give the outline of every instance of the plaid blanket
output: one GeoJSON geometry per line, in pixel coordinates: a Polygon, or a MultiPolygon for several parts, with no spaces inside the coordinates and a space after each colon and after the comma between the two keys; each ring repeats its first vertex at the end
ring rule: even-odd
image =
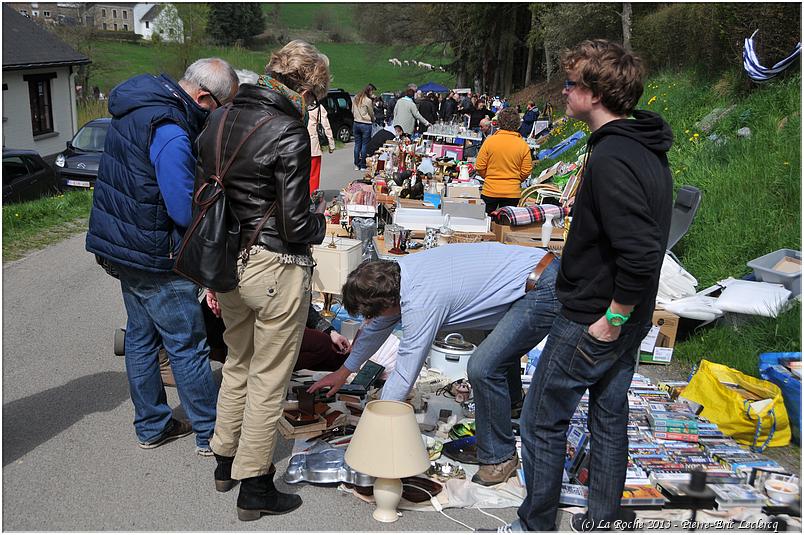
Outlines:
{"type": "Polygon", "coordinates": [[[553,221],[569,214],[569,208],[564,208],[554,205],[547,204],[543,205],[534,205],[523,207],[504,206],[494,211],[490,214],[493,221],[499,224],[514,226],[520,226],[544,222],[547,214],[553,214],[553,221]]]}

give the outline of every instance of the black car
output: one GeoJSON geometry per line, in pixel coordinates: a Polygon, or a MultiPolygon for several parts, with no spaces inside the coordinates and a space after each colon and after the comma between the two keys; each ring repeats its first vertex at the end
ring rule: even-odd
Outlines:
{"type": "Polygon", "coordinates": [[[353,128],[352,99],[349,93],[342,89],[330,89],[326,97],[322,102],[326,110],[331,128],[336,139],[346,144],[351,139],[353,128]]]}
{"type": "Polygon", "coordinates": [[[97,176],[100,159],[103,153],[106,136],[111,120],[110,118],[99,118],[87,122],[75,135],[71,141],[67,142],[67,149],[58,155],[55,161],[56,173],[62,188],[88,188],[93,187],[97,176]]]}
{"type": "Polygon", "coordinates": [[[3,190],[3,204],[37,199],[42,196],[59,192],[56,178],[52,168],[45,162],[37,152],[30,150],[16,150],[3,148],[2,184],[3,190]]]}

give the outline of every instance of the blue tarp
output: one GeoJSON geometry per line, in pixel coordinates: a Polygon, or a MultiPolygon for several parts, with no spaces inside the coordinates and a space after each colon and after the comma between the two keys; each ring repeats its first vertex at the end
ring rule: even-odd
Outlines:
{"type": "Polygon", "coordinates": [[[418,90],[422,91],[422,93],[432,92],[437,93],[445,93],[450,92],[448,88],[442,85],[432,82],[428,82],[428,83],[418,87],[418,90]]]}
{"type": "Polygon", "coordinates": [[[764,353],[759,355],[759,369],[761,378],[775,384],[781,389],[785,406],[790,422],[794,441],[800,444],[801,440],[800,434],[802,421],[801,402],[802,387],[800,379],[792,375],[788,369],[781,364],[785,361],[801,361],[801,352],[789,352],[787,353],[764,353]]]}
{"type": "Polygon", "coordinates": [[[551,148],[540,151],[537,156],[539,160],[554,158],[567,151],[581,139],[586,135],[583,131],[578,131],[568,138],[564,139],[563,141],[551,148]]]}

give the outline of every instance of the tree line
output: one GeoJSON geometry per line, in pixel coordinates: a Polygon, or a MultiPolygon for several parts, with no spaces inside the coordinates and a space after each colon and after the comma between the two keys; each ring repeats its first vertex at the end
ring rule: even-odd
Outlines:
{"type": "Polygon", "coordinates": [[[761,58],[766,57],[769,65],[786,56],[800,39],[801,3],[623,3],[520,3],[370,4],[371,8],[356,11],[361,31],[365,39],[382,44],[425,44],[451,58],[448,70],[456,75],[456,85],[488,93],[509,95],[514,91],[536,81],[549,81],[559,70],[559,52],[587,38],[605,38],[619,42],[645,58],[649,69],[672,67],[695,67],[712,74],[740,64],[743,40],[758,29],[757,42],[761,58]]]}

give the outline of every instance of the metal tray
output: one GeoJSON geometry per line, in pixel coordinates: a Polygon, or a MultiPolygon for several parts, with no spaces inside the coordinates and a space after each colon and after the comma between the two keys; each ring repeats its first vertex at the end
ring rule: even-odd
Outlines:
{"type": "Polygon", "coordinates": [[[285,482],[291,484],[305,481],[313,483],[348,483],[359,486],[372,486],[376,478],[356,471],[344,463],[345,448],[328,448],[314,452],[294,455],[290,460],[287,471],[283,478],[285,482]]]}

